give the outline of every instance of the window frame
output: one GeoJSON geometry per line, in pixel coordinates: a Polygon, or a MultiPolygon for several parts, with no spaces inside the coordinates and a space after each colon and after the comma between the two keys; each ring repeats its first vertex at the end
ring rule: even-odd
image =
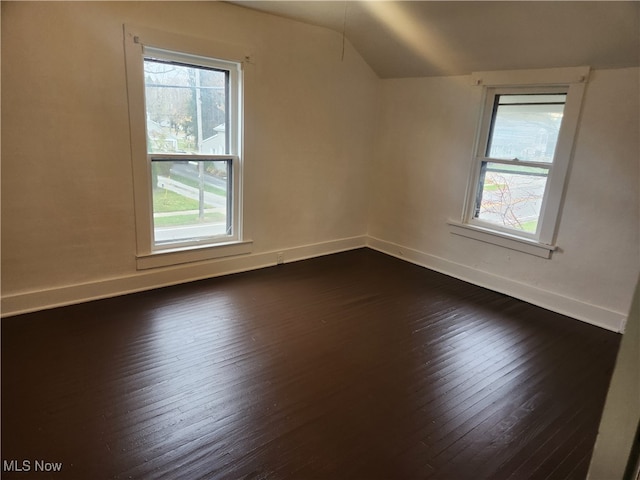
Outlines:
{"type": "Polygon", "coordinates": [[[575,67],[560,69],[547,69],[527,71],[485,72],[473,73],[472,78],[473,84],[482,88],[482,104],[473,150],[471,167],[466,192],[461,222],[448,222],[452,233],[546,258],[550,258],[553,251],[557,249],[555,242],[564,194],[564,188],[573,150],[585,87],[588,77],[589,67],[575,67]],[[544,93],[566,93],[564,112],[553,161],[549,163],[520,160],[516,162],[502,159],[495,159],[487,156],[487,150],[494,113],[495,96],[505,94],[542,94],[544,93]],[[481,170],[483,162],[500,163],[507,163],[546,168],[549,172],[540,211],[537,230],[533,233],[504,227],[475,217],[481,170]]]}
{"type": "MultiPolygon", "coordinates": [[[[482,117],[480,123],[479,139],[476,146],[474,170],[470,178],[475,179],[475,185],[469,185],[471,192],[468,200],[470,210],[466,212],[467,223],[483,228],[490,229],[507,234],[519,236],[525,239],[538,240],[549,245],[550,239],[542,236],[545,214],[551,213],[546,208],[551,190],[551,180],[556,176],[555,172],[559,167],[557,161],[562,128],[558,136],[558,141],[552,162],[540,162],[521,160],[496,158],[488,156],[489,143],[491,139],[492,127],[495,121],[495,102],[498,96],[514,94],[523,95],[546,94],[568,94],[568,87],[552,86],[548,87],[490,87],[486,89],[482,117]],[[547,179],[538,221],[538,228],[533,233],[505,227],[476,217],[475,213],[480,187],[480,177],[483,163],[495,163],[507,165],[530,166],[548,170],[547,179]]],[[[562,124],[564,127],[564,117],[562,124]]]]}
{"type": "Polygon", "coordinates": [[[243,128],[243,64],[251,58],[242,47],[139,27],[124,24],[124,40],[129,112],[136,234],[136,260],[138,269],[144,269],[249,253],[251,252],[252,242],[243,238],[244,233],[242,212],[243,186],[242,138],[243,128]],[[144,72],[145,57],[159,57],[189,65],[208,67],[230,71],[231,95],[229,102],[231,106],[227,155],[207,155],[147,153],[147,145],[144,72]],[[152,186],[152,157],[159,161],[171,159],[180,160],[210,161],[221,160],[230,161],[232,166],[232,193],[230,200],[232,207],[232,235],[213,236],[194,240],[156,245],[154,237],[152,186]]]}

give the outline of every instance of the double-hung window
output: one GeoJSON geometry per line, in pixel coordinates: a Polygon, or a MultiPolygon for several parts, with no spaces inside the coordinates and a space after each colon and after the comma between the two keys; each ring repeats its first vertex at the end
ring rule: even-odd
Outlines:
{"type": "Polygon", "coordinates": [[[169,246],[205,242],[225,241],[236,238],[237,221],[234,217],[234,167],[238,160],[237,149],[236,106],[238,65],[207,58],[198,58],[152,48],[144,48],[145,115],[148,163],[150,167],[153,216],[153,245],[157,250],[169,246]]]}
{"type": "Polygon", "coordinates": [[[135,195],[139,269],[247,252],[245,248],[237,249],[242,239],[241,210],[241,102],[242,62],[208,55],[208,46],[192,39],[146,31],[141,33],[126,28],[125,33],[135,195]]]}
{"type": "Polygon", "coordinates": [[[514,85],[508,80],[510,76],[493,73],[475,74],[476,83],[484,87],[484,103],[478,131],[462,224],[451,223],[455,233],[548,258],[554,249],[555,231],[560,211],[566,175],[574,141],[584,86],[588,69],[580,68],[557,71],[534,71],[534,77],[543,77],[541,81],[526,81],[526,72],[514,85]],[[553,81],[554,76],[560,76],[559,81],[553,81]]]}

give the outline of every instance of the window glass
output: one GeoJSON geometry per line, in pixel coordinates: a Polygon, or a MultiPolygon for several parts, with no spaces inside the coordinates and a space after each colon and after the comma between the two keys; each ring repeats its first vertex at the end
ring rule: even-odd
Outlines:
{"type": "Polygon", "coordinates": [[[475,218],[503,227],[531,233],[536,232],[548,175],[548,169],[514,164],[483,162],[481,168],[481,173],[478,188],[478,196],[476,204],[475,218]]]}
{"type": "Polygon", "coordinates": [[[228,154],[229,150],[226,128],[229,110],[227,93],[229,76],[227,71],[145,57],[144,64],[147,140],[147,149],[149,153],[177,153],[228,154]]]}
{"type": "Polygon", "coordinates": [[[175,161],[157,160],[152,162],[153,202],[153,219],[155,244],[160,245],[177,242],[194,241],[211,237],[231,234],[231,224],[232,216],[230,211],[231,203],[231,161],[175,161]]]}
{"type": "Polygon", "coordinates": [[[552,163],[563,116],[566,94],[542,94],[520,95],[505,94],[496,96],[491,128],[487,149],[486,156],[495,159],[515,159],[536,162],[552,163]]]}

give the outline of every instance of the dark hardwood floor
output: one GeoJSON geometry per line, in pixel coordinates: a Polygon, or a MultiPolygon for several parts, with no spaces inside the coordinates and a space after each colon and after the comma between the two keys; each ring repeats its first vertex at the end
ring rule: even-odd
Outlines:
{"type": "Polygon", "coordinates": [[[585,477],[619,341],[615,334],[369,250],[365,249],[240,274],[10,318],[2,319],[2,479],[196,479],[560,479],[585,477]],[[48,467],[42,462],[61,463],[61,472],[35,471],[48,467]]]}

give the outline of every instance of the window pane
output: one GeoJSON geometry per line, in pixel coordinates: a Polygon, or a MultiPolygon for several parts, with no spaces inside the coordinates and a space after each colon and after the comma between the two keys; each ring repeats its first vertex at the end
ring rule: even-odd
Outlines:
{"type": "Polygon", "coordinates": [[[515,165],[509,165],[487,162],[483,162],[475,214],[476,218],[505,227],[531,233],[536,232],[544,193],[548,175],[548,169],[515,165]]]}
{"type": "Polygon", "coordinates": [[[214,236],[231,235],[231,160],[213,161],[188,161],[152,161],[154,238],[156,245],[181,241],[197,240],[214,236]]]}
{"type": "Polygon", "coordinates": [[[226,130],[228,106],[227,99],[228,71],[145,58],[144,64],[147,141],[147,149],[149,153],[180,153],[225,154],[229,152],[226,130]]]}
{"type": "Polygon", "coordinates": [[[486,155],[491,158],[504,159],[516,159],[540,162],[552,162],[554,155],[559,131],[563,115],[566,94],[534,94],[530,95],[497,95],[495,105],[490,136],[486,155]]]}

